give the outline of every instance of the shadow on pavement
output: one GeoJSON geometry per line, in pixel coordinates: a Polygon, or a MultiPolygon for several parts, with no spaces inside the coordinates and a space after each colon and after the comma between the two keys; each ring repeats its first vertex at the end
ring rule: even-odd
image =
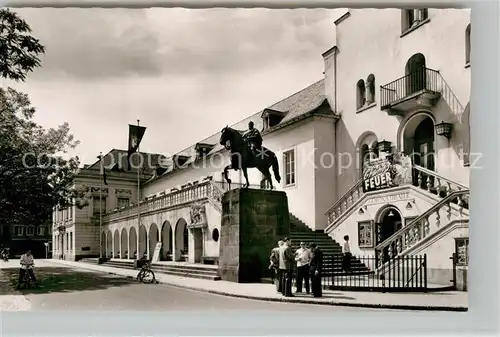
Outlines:
{"type": "MultiPolygon", "coordinates": [[[[350,300],[355,300],[355,298],[353,297],[341,295],[339,295],[331,293],[326,293],[324,291],[321,298],[341,299],[350,300]]],[[[299,299],[308,298],[314,298],[313,296],[304,294],[302,293],[295,293],[295,298],[301,298],[299,299]]]]}
{"type": "MultiPolygon", "coordinates": [[[[64,267],[36,267],[35,274],[40,286],[39,288],[20,289],[21,294],[41,294],[59,292],[70,292],[90,290],[100,290],[110,288],[130,285],[136,283],[133,279],[122,278],[102,273],[90,272],[64,267]]],[[[9,268],[7,269],[2,269],[0,273],[3,274],[0,278],[0,282],[6,282],[10,284],[10,294],[14,290],[17,285],[19,274],[19,268],[9,268]]],[[[6,294],[6,287],[0,287],[0,294],[6,294]]]]}

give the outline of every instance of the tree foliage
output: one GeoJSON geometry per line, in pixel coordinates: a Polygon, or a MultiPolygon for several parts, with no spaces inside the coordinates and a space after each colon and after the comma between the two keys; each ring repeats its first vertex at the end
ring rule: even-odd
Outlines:
{"type": "Polygon", "coordinates": [[[78,157],[72,158],[63,158],[69,149],[76,147],[78,143],[70,132],[69,125],[65,123],[56,128],[45,129],[33,121],[35,110],[32,106],[27,95],[10,88],[0,88],[0,205],[0,218],[6,219],[13,223],[38,224],[51,213],[53,206],[58,204],[64,207],[70,205],[73,199],[80,196],[73,188],[74,177],[78,170],[79,162],[78,157]]]}
{"type": "Polygon", "coordinates": [[[0,73],[1,77],[8,79],[24,81],[28,72],[32,72],[35,68],[40,66],[40,57],[45,51],[45,47],[40,44],[39,40],[31,36],[31,29],[28,24],[15,13],[7,9],[0,9],[0,73]]]}
{"type": "MultiPolygon", "coordinates": [[[[28,96],[13,89],[0,87],[0,222],[5,223],[38,225],[50,220],[52,209],[56,204],[66,208],[84,193],[73,188],[74,178],[78,171],[79,162],[78,157],[72,158],[67,156],[67,150],[77,147],[78,143],[70,132],[69,125],[65,123],[56,128],[45,129],[34,121],[35,108],[31,104],[28,96]]],[[[7,9],[0,9],[0,77],[17,81],[24,81],[28,73],[41,65],[40,57],[46,49],[31,34],[31,30],[28,24],[15,13],[7,9]]]]}

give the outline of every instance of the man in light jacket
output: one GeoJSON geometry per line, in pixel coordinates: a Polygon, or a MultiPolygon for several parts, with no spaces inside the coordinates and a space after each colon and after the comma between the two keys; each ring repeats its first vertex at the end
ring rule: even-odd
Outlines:
{"type": "Polygon", "coordinates": [[[276,288],[277,292],[281,293],[282,291],[282,273],[280,272],[279,265],[280,247],[282,247],[284,243],[284,241],[280,240],[278,242],[278,246],[272,249],[270,257],[270,262],[269,269],[272,269],[273,276],[275,279],[273,280],[276,286],[276,288]]]}
{"type": "Polygon", "coordinates": [[[283,240],[286,243],[281,247],[279,251],[280,255],[279,260],[279,267],[280,271],[283,275],[282,292],[285,297],[293,297],[292,290],[292,275],[294,260],[294,255],[293,251],[291,247],[291,241],[288,237],[283,240]]]}

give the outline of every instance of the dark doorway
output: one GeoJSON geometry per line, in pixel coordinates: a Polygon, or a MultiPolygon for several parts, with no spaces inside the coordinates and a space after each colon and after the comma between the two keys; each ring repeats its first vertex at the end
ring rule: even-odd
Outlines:
{"type": "MultiPolygon", "coordinates": [[[[434,143],[434,123],[430,117],[427,117],[416,127],[413,139],[413,150],[412,159],[414,164],[432,171],[435,171],[435,161],[434,154],[435,156],[434,143]]],[[[425,189],[429,186],[432,187],[434,182],[433,177],[422,172],[415,170],[413,179],[415,185],[425,189]]]]}
{"type": "MultiPolygon", "coordinates": [[[[388,208],[381,217],[381,221],[377,225],[377,245],[383,242],[389,238],[395,233],[402,228],[402,219],[400,213],[396,209],[392,208],[388,208]]],[[[389,245],[384,249],[383,256],[384,263],[389,260],[389,245]]],[[[397,253],[395,249],[397,247],[393,247],[393,257],[397,253]]]]}
{"type": "Polygon", "coordinates": [[[426,88],[426,62],[425,58],[423,54],[417,53],[419,54],[415,54],[407,61],[405,69],[406,81],[406,96],[413,94],[426,88]]]}

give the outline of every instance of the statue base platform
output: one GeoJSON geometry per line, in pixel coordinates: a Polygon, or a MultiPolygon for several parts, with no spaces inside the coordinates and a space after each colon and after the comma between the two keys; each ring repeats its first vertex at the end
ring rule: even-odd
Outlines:
{"type": "Polygon", "coordinates": [[[277,191],[250,189],[240,189],[225,192],[222,201],[222,217],[220,241],[219,274],[222,280],[241,283],[250,283],[259,282],[264,277],[270,276],[269,261],[271,250],[276,247],[278,241],[288,235],[290,226],[288,205],[286,193],[281,191],[277,191]]]}

